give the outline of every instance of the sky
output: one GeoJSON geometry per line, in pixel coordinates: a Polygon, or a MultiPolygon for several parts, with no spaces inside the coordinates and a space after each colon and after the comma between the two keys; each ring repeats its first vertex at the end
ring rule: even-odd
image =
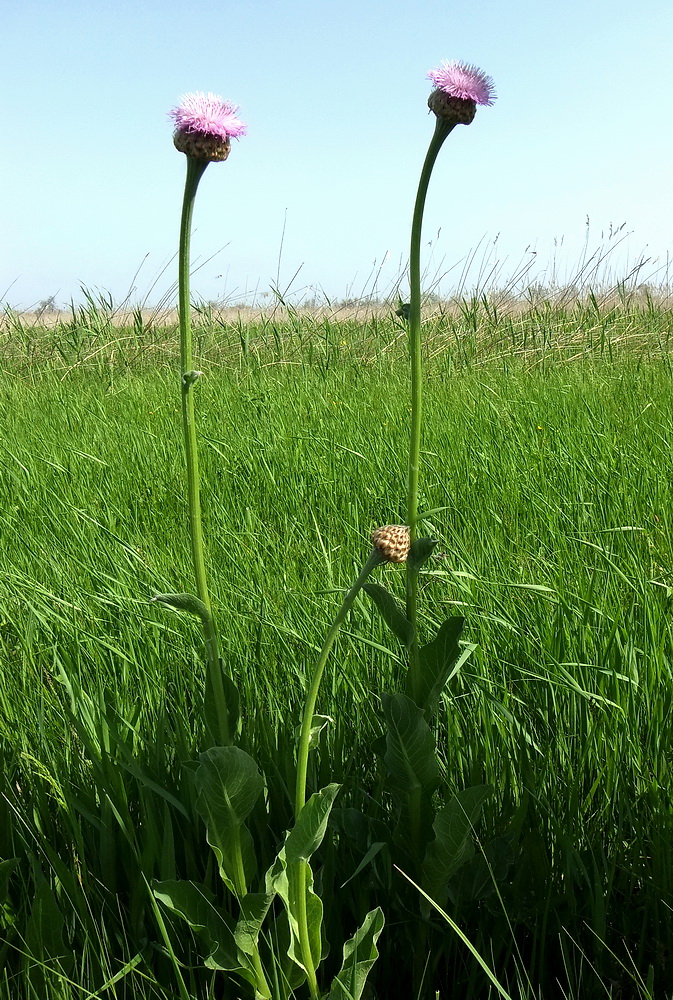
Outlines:
{"type": "Polygon", "coordinates": [[[669,92],[673,42],[673,4],[668,0],[563,0],[333,0],[192,0],[189,4],[166,0],[4,0],[0,72],[5,99],[4,154],[0,163],[0,302],[25,310],[53,296],[60,307],[82,299],[82,289],[150,306],[171,295],[186,158],[174,148],[168,112],[186,91],[211,91],[238,104],[249,134],[234,143],[227,163],[209,165],[200,186],[194,214],[192,297],[230,303],[273,301],[273,287],[295,301],[403,294],[412,209],[418,177],[435,122],[425,104],[432,87],[426,73],[446,59],[473,63],[494,79],[498,97],[493,107],[480,107],[472,125],[456,127],[442,149],[430,184],[423,232],[425,285],[447,295],[459,287],[510,286],[523,270],[527,281],[562,284],[572,279],[584,260],[598,252],[602,262],[591,280],[621,280],[645,258],[638,280],[664,281],[673,244],[673,200],[670,196],[673,134],[669,92]]]}

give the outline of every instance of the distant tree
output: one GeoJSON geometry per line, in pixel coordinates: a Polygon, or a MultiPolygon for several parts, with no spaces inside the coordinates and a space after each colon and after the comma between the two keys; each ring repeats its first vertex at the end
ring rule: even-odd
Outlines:
{"type": "Polygon", "coordinates": [[[56,295],[52,295],[40,301],[37,307],[36,314],[39,317],[48,312],[57,312],[58,308],[56,304],[56,295]]]}

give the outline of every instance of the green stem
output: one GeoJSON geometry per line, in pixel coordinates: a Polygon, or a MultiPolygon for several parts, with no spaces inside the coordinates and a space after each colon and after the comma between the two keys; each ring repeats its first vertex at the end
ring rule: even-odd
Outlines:
{"type": "Polygon", "coordinates": [[[259,953],[258,946],[255,944],[253,956],[253,963],[256,980],[256,991],[260,996],[266,1000],[271,1000],[272,993],[264,972],[259,953]]]}
{"type": "MultiPolygon", "coordinates": [[[[234,853],[234,869],[233,874],[234,892],[240,904],[249,891],[245,878],[245,867],[243,863],[243,850],[241,846],[241,830],[237,827],[232,830],[232,838],[234,853]]],[[[267,1000],[271,1000],[272,993],[266,978],[259,953],[259,947],[256,941],[253,946],[252,961],[256,981],[255,986],[256,993],[267,1000]]]]}
{"type": "Polygon", "coordinates": [[[231,833],[231,839],[233,850],[233,866],[232,879],[235,893],[240,904],[247,893],[247,888],[239,827],[233,827],[231,833]]]}
{"type": "Polygon", "coordinates": [[[210,683],[218,718],[218,738],[222,745],[230,745],[229,721],[219,658],[218,638],[212,611],[206,576],[201,515],[198,457],[193,394],[193,387],[197,377],[193,370],[190,312],[190,242],[193,207],[199,182],[209,162],[187,156],[187,172],[182,211],[179,246],[178,300],[180,331],[182,416],[186,459],[190,538],[197,593],[208,614],[202,618],[210,683]]]}
{"type": "MultiPolygon", "coordinates": [[[[374,547],[353,586],[347,593],[327,635],[314,670],[306,700],[302,719],[298,751],[295,802],[295,824],[305,805],[310,736],[319,688],[328,658],[341,626],[356,597],[374,568],[383,561],[381,554],[374,547]]],[[[294,879],[298,907],[297,918],[302,961],[307,973],[307,982],[312,1000],[320,1000],[314,958],[311,950],[307,911],[309,870],[309,861],[297,861],[290,876],[294,879]]]]}
{"type": "Polygon", "coordinates": [[[308,891],[308,885],[310,873],[308,861],[301,860],[294,863],[291,877],[296,880],[298,912],[297,917],[302,961],[307,973],[307,979],[311,1000],[320,1000],[320,993],[318,985],[315,964],[310,944],[307,909],[308,891]]]}
{"type": "MultiPolygon", "coordinates": [[[[437,117],[435,130],[428,149],[419,182],[412,222],[409,271],[410,291],[409,316],[409,350],[411,370],[411,421],[408,469],[407,518],[412,544],[417,534],[419,473],[422,421],[422,354],[421,331],[421,278],[420,257],[422,222],[428,186],[436,158],[443,143],[454,126],[437,117]]],[[[407,617],[412,626],[414,636],[410,649],[410,674],[412,698],[417,701],[419,689],[419,671],[417,625],[418,568],[411,563],[407,563],[406,576],[406,609],[407,617]]]]}
{"type": "MultiPolygon", "coordinates": [[[[233,880],[235,893],[240,904],[247,893],[247,888],[239,828],[234,828],[232,832],[234,853],[234,876],[233,880]]],[[[256,982],[256,993],[267,1000],[271,1000],[272,994],[262,966],[257,942],[255,942],[252,957],[253,966],[256,982]]]]}
{"type": "Polygon", "coordinates": [[[314,670],[304,709],[301,727],[298,753],[295,802],[295,823],[305,805],[307,773],[311,727],[321,680],[328,657],[340,628],[354,601],[373,569],[383,561],[378,549],[373,549],[355,582],[344,598],[342,605],[327,635],[314,670]]]}

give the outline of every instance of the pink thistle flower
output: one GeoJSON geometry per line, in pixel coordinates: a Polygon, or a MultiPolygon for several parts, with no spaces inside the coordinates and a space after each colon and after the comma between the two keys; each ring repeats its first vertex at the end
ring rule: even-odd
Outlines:
{"type": "Polygon", "coordinates": [[[179,105],[170,110],[169,115],[176,127],[174,143],[179,150],[198,159],[213,161],[226,159],[230,150],[230,139],[246,135],[247,125],[237,117],[238,106],[212,93],[192,92],[181,97],[179,105]]]}
{"type": "Polygon", "coordinates": [[[238,138],[246,133],[247,125],[236,116],[239,107],[211,93],[193,92],[181,97],[180,104],[168,113],[179,131],[198,132],[219,137],[224,140],[233,137],[238,138]]]}
{"type": "Polygon", "coordinates": [[[493,80],[474,65],[445,60],[438,68],[430,71],[427,75],[436,87],[451,97],[473,101],[477,104],[492,106],[495,99],[495,86],[493,80]]]}

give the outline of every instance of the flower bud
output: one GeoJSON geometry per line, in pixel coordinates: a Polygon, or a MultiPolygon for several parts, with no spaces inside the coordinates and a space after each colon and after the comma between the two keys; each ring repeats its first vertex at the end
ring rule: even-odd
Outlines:
{"type": "Polygon", "coordinates": [[[477,104],[492,106],[495,99],[495,90],[493,80],[476,67],[470,64],[444,61],[438,68],[430,71],[428,75],[435,87],[428,100],[428,105],[438,118],[450,124],[470,124],[475,117],[477,104]]]}
{"type": "Polygon", "coordinates": [[[174,144],[178,150],[195,159],[207,162],[221,162],[227,159],[231,148],[231,137],[238,138],[246,134],[247,125],[237,117],[238,107],[213,93],[193,92],[182,97],[180,104],[168,113],[175,125],[174,144]]]}
{"type": "Polygon", "coordinates": [[[428,99],[428,105],[437,117],[451,124],[462,124],[469,125],[473,120],[476,114],[476,102],[471,99],[465,99],[449,95],[442,90],[434,89],[428,99]]]}
{"type": "Polygon", "coordinates": [[[174,144],[177,149],[189,156],[210,162],[222,162],[226,160],[232,147],[229,139],[223,139],[217,136],[198,132],[176,131],[173,138],[174,144]]]}
{"type": "Polygon", "coordinates": [[[410,528],[404,525],[387,525],[376,529],[371,536],[372,544],[386,562],[402,563],[406,561],[410,548],[410,528]]]}

